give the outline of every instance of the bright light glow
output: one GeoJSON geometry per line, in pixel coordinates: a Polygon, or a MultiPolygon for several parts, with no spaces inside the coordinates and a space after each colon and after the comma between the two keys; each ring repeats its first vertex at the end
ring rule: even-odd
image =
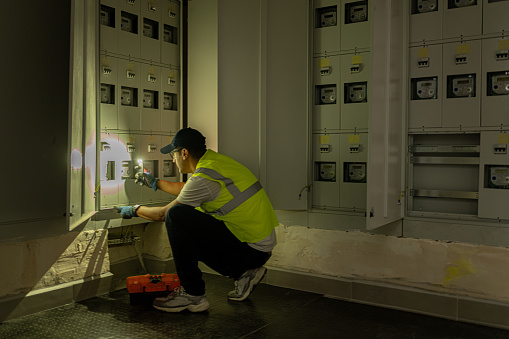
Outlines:
{"type": "Polygon", "coordinates": [[[83,158],[82,154],[79,149],[73,149],[71,153],[71,160],[70,158],[71,164],[71,168],[76,171],[79,170],[81,170],[83,165],[83,158]]]}
{"type": "Polygon", "coordinates": [[[101,133],[101,142],[106,142],[110,147],[100,152],[100,169],[101,193],[102,196],[112,195],[117,193],[119,189],[123,189],[123,184],[126,180],[122,180],[123,170],[122,161],[131,161],[131,155],[128,151],[127,144],[118,135],[110,133],[101,133]],[[115,162],[114,180],[108,180],[107,176],[108,162],[112,161],[115,162]]]}

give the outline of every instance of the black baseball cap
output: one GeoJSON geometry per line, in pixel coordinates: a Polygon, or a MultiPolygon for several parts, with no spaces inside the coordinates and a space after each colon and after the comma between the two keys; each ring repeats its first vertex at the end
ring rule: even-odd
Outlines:
{"type": "Polygon", "coordinates": [[[164,147],[160,149],[160,153],[167,154],[179,147],[188,148],[206,148],[205,143],[205,137],[198,131],[192,128],[188,127],[189,128],[184,128],[178,131],[175,135],[171,143],[164,147]]]}

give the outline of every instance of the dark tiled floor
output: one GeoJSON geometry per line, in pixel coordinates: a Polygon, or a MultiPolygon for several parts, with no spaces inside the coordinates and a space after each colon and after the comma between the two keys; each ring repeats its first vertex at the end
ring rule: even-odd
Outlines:
{"type": "Polygon", "coordinates": [[[0,325],[0,338],[135,338],[403,338],[509,338],[509,331],[398,311],[325,298],[321,295],[261,284],[245,302],[227,301],[226,294],[233,286],[232,281],[223,277],[206,274],[207,294],[211,308],[205,313],[191,313],[186,311],[175,314],[160,312],[149,306],[131,306],[127,291],[123,290],[81,302],[41,312],[6,322],[0,325]]]}

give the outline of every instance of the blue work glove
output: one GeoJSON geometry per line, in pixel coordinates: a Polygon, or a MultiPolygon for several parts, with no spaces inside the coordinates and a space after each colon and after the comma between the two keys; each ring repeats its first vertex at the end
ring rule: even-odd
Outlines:
{"type": "Polygon", "coordinates": [[[135,182],[136,184],[140,184],[142,186],[151,187],[155,192],[157,189],[157,181],[159,181],[160,180],[155,178],[151,175],[146,173],[136,173],[135,178],[135,182]]]}
{"type": "Polygon", "coordinates": [[[134,208],[139,206],[124,206],[122,207],[117,207],[117,212],[120,213],[123,219],[131,219],[132,217],[136,217],[138,216],[134,208]]]}

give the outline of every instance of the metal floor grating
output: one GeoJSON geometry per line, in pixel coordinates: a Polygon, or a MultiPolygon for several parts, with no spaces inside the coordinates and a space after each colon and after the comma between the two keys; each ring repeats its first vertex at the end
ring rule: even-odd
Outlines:
{"type": "Polygon", "coordinates": [[[210,308],[207,312],[199,313],[182,312],[173,314],[158,311],[149,306],[131,306],[129,300],[129,295],[126,290],[122,290],[74,304],[67,305],[5,322],[0,325],[0,338],[50,338],[55,339],[84,338],[88,339],[101,338],[296,338],[509,338],[509,331],[454,321],[327,298],[317,294],[260,284],[247,300],[240,302],[228,301],[226,295],[233,286],[232,280],[219,276],[206,274],[207,292],[210,308]]]}

